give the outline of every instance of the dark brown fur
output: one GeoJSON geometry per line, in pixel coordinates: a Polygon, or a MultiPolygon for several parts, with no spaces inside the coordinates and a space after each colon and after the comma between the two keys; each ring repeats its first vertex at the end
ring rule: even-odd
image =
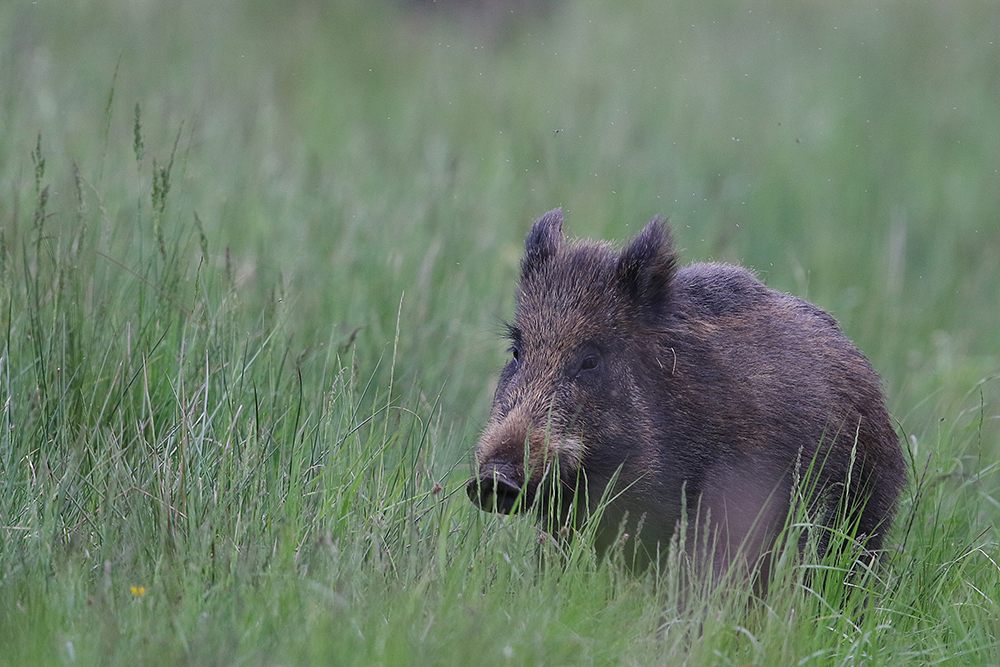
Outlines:
{"type": "Polygon", "coordinates": [[[880,549],[906,475],[897,436],[891,426],[876,373],[828,314],[801,299],[771,290],[744,268],[719,264],[694,264],[678,271],[669,228],[656,218],[620,252],[607,243],[565,240],[562,233],[562,212],[557,209],[538,219],[527,236],[514,324],[510,328],[512,358],[501,372],[490,420],[477,446],[478,474],[468,485],[469,497],[483,509],[506,511],[534,504],[551,529],[557,529],[575,502],[581,519],[603,496],[614,497],[601,520],[596,546],[603,551],[624,531],[634,536],[639,528],[640,547],[647,559],[663,554],[679,520],[711,517],[716,572],[740,554],[750,561],[769,547],[788,512],[794,479],[804,479],[812,464],[816,471],[810,505],[830,524],[845,509],[870,550],[880,549]],[[539,491],[559,487],[564,491],[553,514],[551,496],[539,491]]]}

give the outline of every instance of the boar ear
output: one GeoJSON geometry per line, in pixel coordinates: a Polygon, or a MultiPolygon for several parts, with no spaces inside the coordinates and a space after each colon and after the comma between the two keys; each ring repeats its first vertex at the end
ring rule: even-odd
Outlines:
{"type": "Polygon", "coordinates": [[[525,240],[525,253],[521,263],[522,280],[555,254],[562,241],[562,231],[563,217],[561,208],[556,208],[540,218],[534,223],[525,240]]]}
{"type": "Polygon", "coordinates": [[[618,261],[617,272],[618,281],[624,292],[635,301],[645,316],[654,318],[665,309],[669,301],[672,279],[676,269],[676,256],[670,231],[665,221],[656,215],[641,233],[624,248],[618,261]]]}

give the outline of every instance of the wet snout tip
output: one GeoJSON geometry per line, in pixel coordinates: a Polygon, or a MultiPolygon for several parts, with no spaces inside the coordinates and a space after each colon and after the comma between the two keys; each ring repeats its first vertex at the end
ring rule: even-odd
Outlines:
{"type": "MultiPolygon", "coordinates": [[[[496,512],[508,514],[514,510],[522,491],[521,485],[515,480],[515,472],[510,465],[501,464],[484,466],[480,471],[479,475],[469,480],[466,486],[467,493],[470,499],[476,506],[485,511],[496,512]]],[[[525,498],[523,502],[529,500],[525,498]]]]}

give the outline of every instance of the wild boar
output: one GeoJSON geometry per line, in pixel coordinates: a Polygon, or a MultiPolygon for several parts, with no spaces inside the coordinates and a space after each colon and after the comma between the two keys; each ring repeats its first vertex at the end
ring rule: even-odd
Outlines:
{"type": "MultiPolygon", "coordinates": [[[[527,235],[521,267],[514,324],[508,326],[511,356],[501,372],[489,420],[475,450],[479,471],[467,484],[468,497],[484,511],[534,510],[549,531],[571,531],[601,506],[595,546],[601,553],[617,541],[631,541],[639,563],[661,558],[680,521],[699,522],[711,529],[710,568],[719,574],[737,558],[750,565],[770,547],[788,515],[793,491],[805,496],[821,527],[848,517],[869,550],[880,550],[907,475],[901,449],[887,412],[878,374],[825,311],[798,298],[768,288],[746,269],[726,264],[698,263],[679,269],[668,224],[656,217],[620,251],[606,242],[568,240],[562,233],[563,213],[557,208],[536,221],[527,235]]],[[[819,535],[821,552],[828,541],[819,535]]]]}

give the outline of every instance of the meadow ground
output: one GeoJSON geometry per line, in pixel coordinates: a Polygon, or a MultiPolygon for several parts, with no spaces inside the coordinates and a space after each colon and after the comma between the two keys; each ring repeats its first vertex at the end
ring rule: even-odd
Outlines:
{"type": "Polygon", "coordinates": [[[0,664],[692,664],[1000,664],[1000,558],[996,530],[1000,487],[1000,15],[990,3],[944,2],[548,2],[531,12],[513,1],[514,17],[421,10],[389,2],[118,2],[0,3],[0,664]],[[531,521],[484,515],[466,500],[463,485],[504,352],[499,320],[510,315],[522,237],[535,217],[560,204],[574,235],[623,240],[658,212],[669,215],[685,260],[733,260],[756,268],[768,284],[829,309],[882,375],[912,471],[884,565],[845,582],[845,560],[782,560],[766,602],[748,601],[746,591],[710,591],[679,607],[677,571],[630,575],[575,542],[562,567],[541,567],[531,521]]]}

